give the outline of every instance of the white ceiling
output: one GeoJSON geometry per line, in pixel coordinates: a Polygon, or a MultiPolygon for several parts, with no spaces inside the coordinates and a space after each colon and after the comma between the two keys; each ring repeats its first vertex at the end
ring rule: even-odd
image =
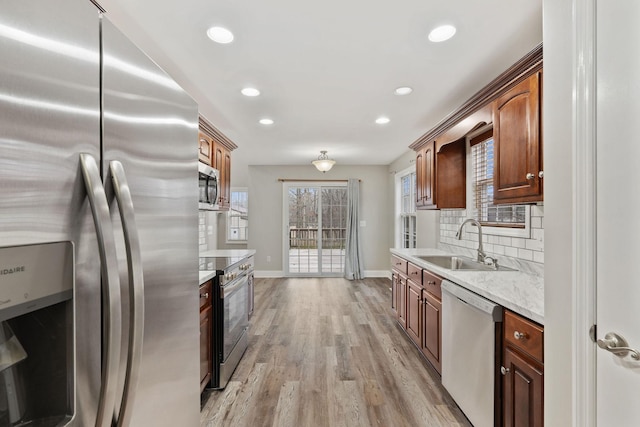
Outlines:
{"type": "Polygon", "coordinates": [[[112,21],[186,89],[199,104],[201,114],[240,147],[233,153],[234,165],[309,164],[323,149],[340,164],[386,165],[408,151],[408,146],[495,77],[542,41],[542,0],[398,0],[394,1],[370,0],[99,0],[112,21]],[[437,44],[428,41],[427,35],[432,28],[443,23],[455,24],[458,33],[451,40],[437,44]],[[234,43],[225,45],[214,43],[206,35],[206,30],[213,25],[229,28],[235,35],[234,43]],[[239,93],[244,86],[254,86],[261,91],[260,97],[248,98],[239,93]],[[409,96],[396,96],[393,92],[398,86],[411,86],[415,90],[409,96]],[[392,119],[388,125],[378,125],[373,121],[382,114],[392,119]],[[265,116],[276,121],[272,126],[259,125],[258,120],[265,116]]]}

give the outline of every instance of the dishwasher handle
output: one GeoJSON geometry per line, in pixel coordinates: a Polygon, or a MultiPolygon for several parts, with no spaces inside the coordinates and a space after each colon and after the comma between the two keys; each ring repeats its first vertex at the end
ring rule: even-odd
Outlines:
{"type": "Polygon", "coordinates": [[[498,323],[502,322],[502,307],[499,305],[475,293],[466,289],[461,286],[446,280],[441,281],[441,290],[456,298],[461,302],[491,316],[494,322],[498,323]]]}

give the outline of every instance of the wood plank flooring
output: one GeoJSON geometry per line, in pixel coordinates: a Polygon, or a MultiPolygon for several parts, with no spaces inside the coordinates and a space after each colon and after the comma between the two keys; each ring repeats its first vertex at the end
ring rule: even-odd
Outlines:
{"type": "Polygon", "coordinates": [[[222,391],[205,390],[202,396],[201,426],[211,427],[278,426],[304,427],[369,426],[399,427],[408,426],[471,426],[440,384],[440,378],[419,353],[391,316],[389,279],[367,279],[360,281],[348,281],[341,278],[255,279],[255,311],[251,322],[249,347],[226,389],[222,391]]]}

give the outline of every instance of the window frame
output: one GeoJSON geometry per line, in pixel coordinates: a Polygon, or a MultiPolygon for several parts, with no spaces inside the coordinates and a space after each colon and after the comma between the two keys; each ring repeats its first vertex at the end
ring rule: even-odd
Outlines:
{"type": "Polygon", "coordinates": [[[230,197],[233,201],[233,193],[243,192],[246,193],[247,201],[247,207],[246,218],[247,224],[245,228],[245,239],[232,239],[231,236],[232,222],[231,217],[238,217],[242,220],[242,214],[232,214],[235,212],[240,212],[238,211],[234,211],[232,202],[230,202],[230,206],[228,211],[226,213],[226,221],[225,240],[227,244],[248,244],[248,235],[249,229],[248,218],[249,214],[248,209],[248,187],[235,187],[230,189],[230,197]]]}
{"type": "MultiPolygon", "coordinates": [[[[467,206],[467,217],[478,219],[475,204],[475,178],[474,161],[471,149],[471,140],[480,135],[493,129],[493,124],[489,124],[474,131],[467,135],[466,142],[467,171],[470,171],[467,175],[467,198],[466,202],[467,206]]],[[[489,235],[509,237],[531,238],[531,211],[530,204],[521,204],[525,209],[525,221],[524,226],[513,227],[506,223],[503,225],[482,225],[483,234],[489,235]]]]}
{"type": "Polygon", "coordinates": [[[395,173],[396,213],[395,240],[397,248],[406,248],[411,249],[417,247],[417,211],[416,206],[417,178],[415,165],[395,173]],[[414,176],[412,188],[409,195],[409,205],[411,210],[408,212],[404,212],[402,179],[412,175],[414,176]],[[410,217],[408,235],[410,236],[408,248],[404,246],[405,238],[405,219],[410,217]]]}

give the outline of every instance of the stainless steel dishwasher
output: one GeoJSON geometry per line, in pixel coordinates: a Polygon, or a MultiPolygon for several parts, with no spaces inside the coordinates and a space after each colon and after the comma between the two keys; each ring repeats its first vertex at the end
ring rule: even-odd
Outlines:
{"type": "Polygon", "coordinates": [[[497,407],[496,346],[496,339],[501,337],[502,307],[454,283],[444,280],[441,285],[442,297],[442,383],[464,413],[475,427],[493,427],[496,420],[500,419],[497,407]]]}

